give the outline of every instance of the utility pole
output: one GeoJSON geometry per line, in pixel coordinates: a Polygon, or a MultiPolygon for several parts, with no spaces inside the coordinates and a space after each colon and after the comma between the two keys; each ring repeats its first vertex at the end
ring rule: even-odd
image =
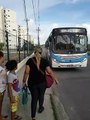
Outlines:
{"type": "Polygon", "coordinates": [[[29,30],[28,25],[28,21],[26,9],[26,4],[25,0],[23,0],[24,4],[24,8],[25,18],[27,31],[27,56],[29,52],[29,45],[28,42],[29,44],[28,35],[29,35],[28,32],[29,30]]]}
{"type": "Polygon", "coordinates": [[[39,2],[41,1],[38,0],[38,26],[37,30],[38,34],[38,46],[40,46],[40,40],[39,36],[40,28],[40,19],[39,6],[39,2]]]}
{"type": "Polygon", "coordinates": [[[39,36],[40,28],[39,27],[36,29],[38,34],[37,36],[38,42],[38,46],[40,46],[40,40],[39,36]]]}

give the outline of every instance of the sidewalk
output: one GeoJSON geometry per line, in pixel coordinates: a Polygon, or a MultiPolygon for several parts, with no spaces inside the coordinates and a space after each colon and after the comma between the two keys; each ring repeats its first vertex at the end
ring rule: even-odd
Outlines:
{"type": "MultiPolygon", "coordinates": [[[[50,92],[51,94],[50,90],[47,90],[45,95],[45,99],[44,104],[45,109],[42,113],[38,113],[37,111],[36,115],[36,120],[55,120],[54,111],[53,111],[50,97],[50,92]]],[[[24,118],[21,120],[31,120],[30,104],[31,100],[31,96],[29,93],[29,97],[27,105],[22,105],[21,99],[22,99],[20,94],[20,99],[18,111],[18,115],[22,116],[24,118]]],[[[10,120],[10,113],[9,104],[9,100],[6,94],[5,95],[3,105],[3,113],[4,115],[7,114],[9,115],[9,119],[7,120],[10,120]]],[[[38,105],[37,108],[38,110],[38,105]]]]}

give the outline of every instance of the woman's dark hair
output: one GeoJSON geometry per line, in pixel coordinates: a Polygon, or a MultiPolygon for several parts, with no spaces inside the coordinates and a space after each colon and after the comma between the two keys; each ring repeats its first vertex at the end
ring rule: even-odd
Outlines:
{"type": "Polygon", "coordinates": [[[10,71],[15,69],[16,67],[17,69],[17,61],[15,60],[11,60],[7,62],[5,66],[6,66],[6,69],[10,71]]]}
{"type": "Polygon", "coordinates": [[[4,56],[3,52],[1,50],[0,53],[0,58],[4,56]]]}

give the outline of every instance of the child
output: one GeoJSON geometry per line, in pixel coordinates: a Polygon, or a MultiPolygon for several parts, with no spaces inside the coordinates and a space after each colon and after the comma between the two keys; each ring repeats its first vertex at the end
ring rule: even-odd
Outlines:
{"type": "Polygon", "coordinates": [[[4,119],[2,118],[7,118],[9,116],[3,116],[1,115],[2,109],[2,104],[4,95],[6,88],[7,79],[5,78],[7,78],[7,74],[5,70],[2,66],[2,65],[4,62],[4,55],[2,51],[0,51],[0,120],[4,119]]]}
{"type": "Polygon", "coordinates": [[[10,100],[11,114],[11,120],[21,120],[22,118],[20,116],[16,115],[18,105],[19,97],[20,89],[19,85],[19,81],[16,73],[15,72],[16,68],[17,70],[17,61],[15,60],[11,60],[6,63],[6,68],[9,72],[8,77],[8,93],[10,100]]]}

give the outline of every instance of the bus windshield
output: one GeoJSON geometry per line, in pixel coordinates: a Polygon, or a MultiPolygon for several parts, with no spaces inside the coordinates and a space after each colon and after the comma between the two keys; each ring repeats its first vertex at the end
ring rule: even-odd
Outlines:
{"type": "Polygon", "coordinates": [[[53,42],[54,47],[52,48],[54,48],[53,51],[57,53],[67,54],[68,53],[82,53],[87,51],[87,36],[84,34],[76,33],[72,33],[70,34],[60,34],[56,36],[54,36],[53,40],[54,38],[54,44],[53,42]]]}

